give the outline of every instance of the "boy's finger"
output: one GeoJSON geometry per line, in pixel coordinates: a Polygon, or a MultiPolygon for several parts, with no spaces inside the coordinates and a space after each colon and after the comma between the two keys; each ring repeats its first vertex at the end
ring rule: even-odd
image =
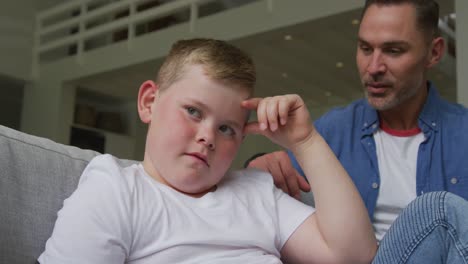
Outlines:
{"type": "Polygon", "coordinates": [[[244,126],[244,130],[243,131],[244,135],[253,134],[266,136],[266,137],[270,138],[271,134],[268,130],[265,130],[261,129],[260,124],[257,122],[250,122],[244,126]]]}
{"type": "Polygon", "coordinates": [[[285,100],[280,100],[278,106],[278,115],[281,125],[285,125],[287,121],[288,117],[289,109],[289,105],[287,101],[285,100]]]}
{"type": "Polygon", "coordinates": [[[251,134],[262,134],[262,130],[260,128],[260,124],[257,122],[248,122],[244,127],[244,132],[243,130],[244,135],[251,134]]]}
{"type": "Polygon", "coordinates": [[[264,98],[258,103],[257,110],[257,120],[259,124],[260,128],[260,129],[265,130],[268,128],[268,123],[266,111],[267,102],[269,98],[264,98]]]}
{"type": "Polygon", "coordinates": [[[276,131],[278,127],[278,101],[273,98],[274,99],[269,100],[266,111],[268,121],[270,130],[272,131],[276,131]]]}
{"type": "Polygon", "coordinates": [[[262,98],[252,98],[242,101],[241,105],[245,108],[251,110],[257,110],[259,104],[262,100],[262,98]]]}

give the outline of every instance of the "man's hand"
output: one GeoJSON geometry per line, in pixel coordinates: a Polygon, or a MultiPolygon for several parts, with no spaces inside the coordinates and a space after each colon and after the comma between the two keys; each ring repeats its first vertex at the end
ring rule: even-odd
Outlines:
{"type": "Polygon", "coordinates": [[[310,190],[310,186],[304,178],[296,171],[292,165],[289,157],[286,152],[282,151],[278,151],[263,155],[251,161],[248,166],[269,172],[273,177],[275,185],[291,196],[296,198],[296,199],[300,200],[300,190],[307,192],[311,191],[310,190]]]}

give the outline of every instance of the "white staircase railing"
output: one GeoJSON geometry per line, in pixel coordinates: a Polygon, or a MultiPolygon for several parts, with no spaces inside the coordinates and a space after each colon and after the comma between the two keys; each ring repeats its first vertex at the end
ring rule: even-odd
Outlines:
{"type": "MultiPolygon", "coordinates": [[[[187,31],[191,33],[195,32],[196,22],[199,17],[199,8],[204,5],[215,1],[222,2],[222,0],[173,0],[160,4],[153,0],[74,0],[44,11],[37,14],[33,50],[33,75],[37,76],[38,68],[41,63],[49,62],[71,56],[76,56],[78,62],[80,62],[82,54],[92,48],[92,39],[99,43],[95,45],[100,47],[113,44],[124,39],[131,47],[131,42],[137,35],[137,25],[151,22],[159,19],[163,20],[169,17],[184,17],[175,23],[188,23],[187,31]]],[[[140,32],[141,35],[149,32],[140,32]]]]}

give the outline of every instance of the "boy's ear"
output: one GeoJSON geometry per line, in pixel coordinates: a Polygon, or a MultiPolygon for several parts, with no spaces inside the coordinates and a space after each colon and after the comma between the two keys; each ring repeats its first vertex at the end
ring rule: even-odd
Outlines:
{"type": "Polygon", "coordinates": [[[153,103],[157,96],[159,90],[157,85],[152,81],[148,80],[143,83],[142,84],[139,89],[137,105],[138,105],[138,111],[140,118],[143,123],[151,123],[152,113],[153,108],[152,110],[153,103]]]}

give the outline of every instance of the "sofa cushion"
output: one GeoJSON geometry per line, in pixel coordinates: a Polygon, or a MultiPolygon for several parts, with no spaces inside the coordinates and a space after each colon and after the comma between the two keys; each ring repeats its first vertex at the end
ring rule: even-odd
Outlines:
{"type": "Polygon", "coordinates": [[[1,237],[0,254],[0,263],[33,263],[44,249],[45,243],[51,234],[57,215],[58,210],[62,207],[63,201],[75,190],[82,171],[91,159],[100,153],[59,144],[47,139],[33,136],[4,127],[0,125],[0,199],[1,203],[0,230],[1,237]]]}

